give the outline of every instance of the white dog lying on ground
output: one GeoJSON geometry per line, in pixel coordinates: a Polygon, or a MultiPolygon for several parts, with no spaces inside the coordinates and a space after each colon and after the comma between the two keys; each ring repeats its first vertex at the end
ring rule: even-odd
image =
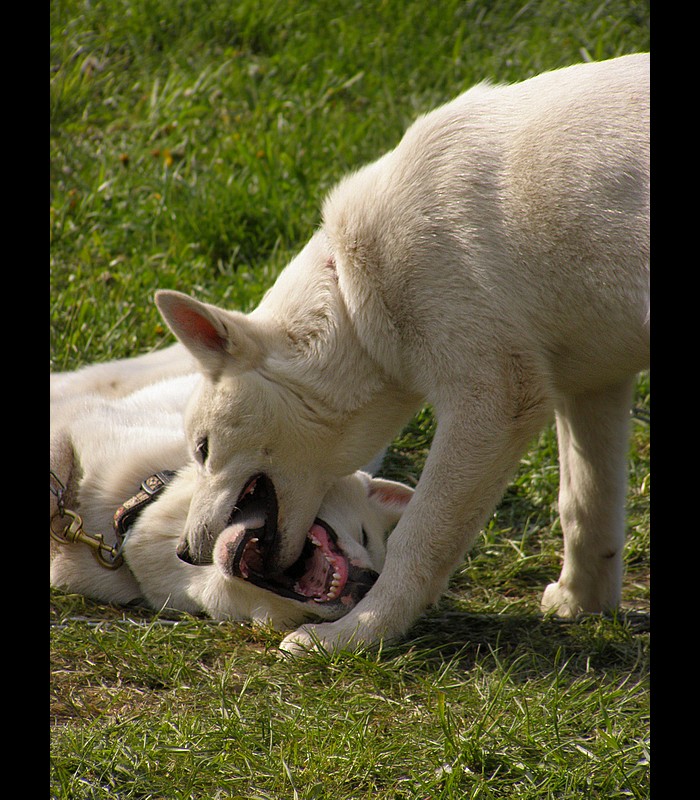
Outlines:
{"type": "Polygon", "coordinates": [[[51,494],[51,584],[102,601],[124,603],[141,601],[158,610],[166,608],[225,619],[265,621],[279,628],[293,627],[308,619],[334,619],[349,611],[373,583],[384,562],[386,533],[395,524],[413,492],[406,486],[358,472],[334,482],[323,499],[298,560],[283,573],[270,577],[263,573],[255,548],[258,537],[264,539],[268,498],[263,477],[249,485],[245,501],[231,508],[229,523],[215,542],[214,563],[203,567],[186,564],[175,555],[199,471],[191,461],[184,437],[183,412],[187,401],[201,376],[187,373],[190,362],[184,350],[175,349],[165,360],[162,353],[105,364],[51,376],[51,463],[57,494],[51,494]],[[81,541],[67,542],[65,530],[75,519],[65,511],[78,513],[85,534],[103,534],[105,547],[100,551],[81,541]],[[165,488],[142,507],[131,504],[145,478],[163,475],[165,488]],[[116,570],[105,567],[114,563],[115,547],[123,539],[122,557],[116,570]],[[122,522],[118,528],[113,527],[114,512],[122,522]],[[148,384],[151,375],[164,378],[148,384]],[[174,477],[163,471],[176,470],[174,477]]]}
{"type": "Polygon", "coordinates": [[[270,534],[258,554],[270,574],[287,570],[299,557],[322,498],[334,481],[350,473],[388,442],[424,401],[433,404],[438,424],[429,457],[414,496],[389,541],[384,571],[363,600],[343,619],[294,632],[282,645],[292,651],[318,640],[329,649],[402,635],[422,610],[437,599],[499,499],[527,445],[555,413],[561,464],[560,512],[565,544],[562,576],[544,592],[543,607],[567,615],[616,607],[621,591],[628,419],[635,374],[649,365],[649,55],[641,54],[560,69],[511,86],[479,85],[414,123],[394,150],[341,182],[325,201],[322,226],[250,315],[221,310],[174,292],[159,292],[156,299],[165,321],[198,362],[205,377],[187,414],[187,443],[198,464],[179,554],[192,563],[209,563],[231,511],[253,476],[263,473],[276,500],[276,518],[268,521],[270,534]]]}

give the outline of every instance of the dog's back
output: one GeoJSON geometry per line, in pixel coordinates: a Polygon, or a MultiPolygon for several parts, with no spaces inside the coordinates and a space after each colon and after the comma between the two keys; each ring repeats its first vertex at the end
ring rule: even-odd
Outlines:
{"type": "MultiPolygon", "coordinates": [[[[415,346],[417,361],[425,343],[432,343],[424,361],[429,372],[442,361],[454,370],[454,351],[463,346],[483,350],[482,331],[493,341],[494,324],[505,347],[547,353],[543,370],[551,373],[555,386],[567,392],[588,371],[585,360],[607,358],[610,365],[596,364],[596,375],[614,379],[618,363],[642,370],[648,361],[649,169],[649,56],[644,54],[553,71],[513,86],[480,85],[418,120],[392,152],[340,183],[324,205],[324,228],[333,246],[346,295],[361,296],[374,311],[366,316],[374,323],[387,314],[404,345],[415,346]],[[441,360],[441,350],[452,355],[441,360]]],[[[367,330],[365,343],[378,349],[367,330]]]]}

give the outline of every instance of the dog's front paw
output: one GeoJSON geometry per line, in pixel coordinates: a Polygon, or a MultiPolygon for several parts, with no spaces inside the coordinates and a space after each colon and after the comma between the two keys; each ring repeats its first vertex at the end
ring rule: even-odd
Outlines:
{"type": "Polygon", "coordinates": [[[544,592],[541,603],[541,609],[543,613],[555,613],[557,616],[565,618],[574,618],[583,611],[582,605],[572,592],[561,585],[559,582],[548,584],[544,592]]]}
{"type": "Polygon", "coordinates": [[[542,598],[541,609],[544,613],[555,613],[558,617],[569,618],[574,618],[582,614],[599,614],[613,611],[619,607],[620,599],[620,589],[619,582],[615,576],[604,575],[593,582],[583,585],[577,584],[575,589],[565,586],[561,580],[546,587],[542,598]]]}
{"type": "Polygon", "coordinates": [[[282,652],[295,656],[311,652],[320,652],[331,653],[344,650],[351,651],[356,651],[366,644],[364,640],[358,633],[357,628],[346,628],[336,623],[323,623],[314,625],[305,625],[285,637],[281,643],[280,648],[282,652]]]}
{"type": "Polygon", "coordinates": [[[314,631],[318,626],[309,625],[301,627],[294,632],[286,636],[282,641],[280,645],[280,650],[284,653],[294,656],[298,656],[303,654],[320,650],[320,640],[314,631]]]}

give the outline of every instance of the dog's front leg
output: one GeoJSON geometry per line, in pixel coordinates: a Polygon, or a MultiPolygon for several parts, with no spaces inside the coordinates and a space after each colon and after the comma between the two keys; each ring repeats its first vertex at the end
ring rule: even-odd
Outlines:
{"type": "Polygon", "coordinates": [[[564,562],[559,580],[549,585],[543,594],[542,607],[544,611],[555,611],[559,616],[572,617],[581,612],[600,612],[616,608],[620,601],[623,563],[622,554],[625,536],[625,505],[627,481],[627,458],[629,415],[633,383],[626,381],[604,390],[577,396],[560,403],[556,410],[561,475],[559,499],[559,512],[564,535],[564,562]]]}
{"type": "Polygon", "coordinates": [[[360,647],[402,635],[425,608],[440,598],[455,567],[460,563],[498,501],[528,442],[537,432],[549,413],[544,404],[517,417],[494,401],[489,409],[479,414],[479,408],[464,408],[441,416],[427,463],[414,495],[397,527],[389,538],[385,566],[375,585],[354,610],[336,622],[305,626],[287,637],[280,645],[284,651],[295,653],[317,645],[328,650],[360,647]]]}

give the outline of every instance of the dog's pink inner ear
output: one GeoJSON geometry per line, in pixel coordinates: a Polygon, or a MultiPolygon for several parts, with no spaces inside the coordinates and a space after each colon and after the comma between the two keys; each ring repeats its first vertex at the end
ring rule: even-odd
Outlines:
{"type": "Polygon", "coordinates": [[[177,308],[175,314],[178,324],[187,335],[200,344],[211,349],[217,350],[221,350],[225,349],[225,340],[210,321],[194,310],[184,306],[177,308]]]}
{"type": "Polygon", "coordinates": [[[398,510],[402,510],[408,504],[414,492],[409,488],[401,484],[379,479],[375,479],[370,486],[369,491],[369,497],[375,499],[382,505],[386,507],[398,510]]]}

